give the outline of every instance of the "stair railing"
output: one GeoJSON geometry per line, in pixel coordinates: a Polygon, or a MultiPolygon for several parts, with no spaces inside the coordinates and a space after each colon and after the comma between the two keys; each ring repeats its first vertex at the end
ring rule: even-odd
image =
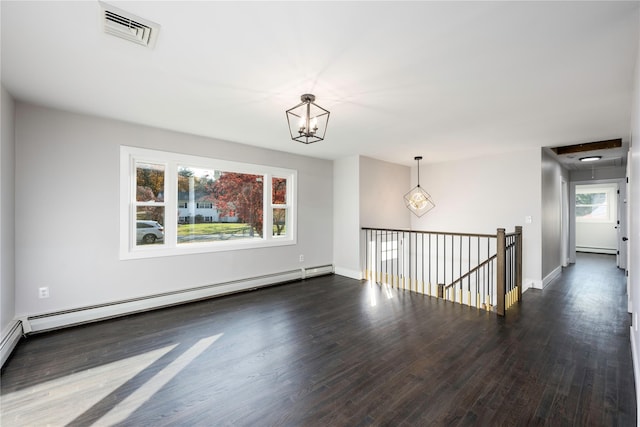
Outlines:
{"type": "Polygon", "coordinates": [[[498,229],[495,235],[489,234],[454,233],[375,228],[363,228],[363,277],[368,280],[470,306],[495,312],[502,316],[508,308],[521,299],[522,277],[522,227],[516,227],[514,232],[506,234],[504,229],[498,229]]]}

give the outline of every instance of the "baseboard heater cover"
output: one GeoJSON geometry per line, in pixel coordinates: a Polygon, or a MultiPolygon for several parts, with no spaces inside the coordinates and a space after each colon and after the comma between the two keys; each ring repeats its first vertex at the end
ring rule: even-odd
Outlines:
{"type": "Polygon", "coordinates": [[[300,269],[209,285],[172,292],[98,305],[32,316],[22,319],[24,331],[28,333],[42,332],[136,313],[210,298],[259,288],[334,273],[333,264],[300,269]]]}
{"type": "Polygon", "coordinates": [[[14,320],[7,329],[0,342],[0,366],[3,366],[6,361],[9,357],[23,334],[22,323],[20,320],[14,320]]]}

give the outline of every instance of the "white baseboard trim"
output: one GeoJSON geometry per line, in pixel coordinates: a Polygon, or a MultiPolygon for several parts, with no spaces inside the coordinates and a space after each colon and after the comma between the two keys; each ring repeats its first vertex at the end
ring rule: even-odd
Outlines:
{"type": "Polygon", "coordinates": [[[13,320],[3,332],[2,330],[2,338],[0,342],[0,367],[3,366],[6,361],[14,350],[23,334],[22,323],[18,320],[13,320]]]}
{"type": "Polygon", "coordinates": [[[547,286],[561,275],[562,271],[562,266],[558,266],[551,272],[545,277],[543,279],[542,284],[542,288],[544,288],[547,286]]]}
{"type": "MultiPolygon", "coordinates": [[[[636,393],[637,407],[640,408],[640,393],[639,395],[640,387],[640,364],[638,358],[638,351],[633,328],[634,330],[633,324],[630,328],[630,336],[632,355],[632,359],[634,375],[634,380],[636,393]]],[[[640,426],[640,416],[637,416],[637,426],[640,426]]]]}
{"type": "Polygon", "coordinates": [[[524,278],[523,281],[523,292],[527,290],[528,289],[543,289],[543,284],[542,280],[533,279],[529,278],[524,278]]]}
{"type": "Polygon", "coordinates": [[[335,267],[335,274],[358,280],[362,280],[363,276],[361,271],[358,271],[340,267],[335,267]]]}
{"type": "Polygon", "coordinates": [[[603,254],[616,255],[618,249],[614,248],[607,248],[585,247],[581,247],[577,246],[576,248],[576,252],[595,253],[599,254],[603,254]]]}
{"type": "Polygon", "coordinates": [[[333,273],[333,265],[304,268],[256,277],[209,285],[172,292],[110,303],[62,311],[30,316],[23,320],[25,333],[47,331],[111,318],[195,301],[268,286],[333,273]]]}

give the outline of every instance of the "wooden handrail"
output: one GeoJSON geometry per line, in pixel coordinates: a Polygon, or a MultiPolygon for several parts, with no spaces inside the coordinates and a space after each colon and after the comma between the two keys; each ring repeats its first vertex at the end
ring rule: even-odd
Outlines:
{"type": "Polygon", "coordinates": [[[489,258],[460,277],[449,284],[445,286],[445,290],[448,289],[466,278],[472,274],[478,271],[479,269],[488,264],[492,261],[498,257],[495,253],[494,255],[489,258]]]}
{"type": "Polygon", "coordinates": [[[384,231],[395,232],[415,233],[422,234],[444,235],[451,236],[479,237],[490,238],[494,238],[497,236],[494,234],[487,234],[465,233],[448,232],[436,231],[428,231],[405,229],[376,228],[372,227],[361,227],[362,230],[384,231]]]}

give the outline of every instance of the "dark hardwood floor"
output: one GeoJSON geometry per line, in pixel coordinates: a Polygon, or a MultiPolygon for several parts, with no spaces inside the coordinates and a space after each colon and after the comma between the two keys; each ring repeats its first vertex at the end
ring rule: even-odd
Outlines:
{"type": "Polygon", "coordinates": [[[507,318],[427,297],[332,275],[34,336],[22,340],[3,370],[1,381],[1,426],[88,425],[185,426],[359,426],[363,425],[418,426],[521,426],[525,425],[628,426],[636,425],[636,406],[624,277],[611,256],[580,254],[577,264],[564,270],[562,277],[543,291],[527,290],[522,303],[507,312],[507,318]]]}

